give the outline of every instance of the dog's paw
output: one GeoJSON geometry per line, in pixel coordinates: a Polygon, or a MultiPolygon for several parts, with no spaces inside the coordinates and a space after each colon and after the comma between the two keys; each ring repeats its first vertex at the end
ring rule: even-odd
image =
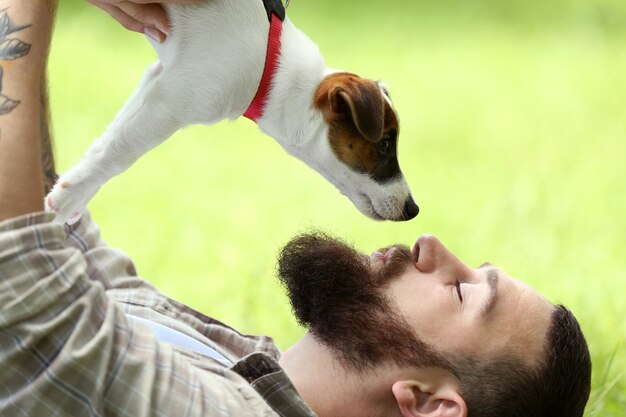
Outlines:
{"type": "Polygon", "coordinates": [[[95,194],[98,189],[92,190],[85,183],[77,182],[71,182],[62,177],[53,188],[46,198],[45,203],[46,210],[56,214],[55,221],[71,225],[77,222],[81,217],[89,201],[95,194]]]}

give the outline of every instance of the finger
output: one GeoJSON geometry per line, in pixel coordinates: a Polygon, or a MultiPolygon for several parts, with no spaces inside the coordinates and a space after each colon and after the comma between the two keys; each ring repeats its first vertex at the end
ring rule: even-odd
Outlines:
{"type": "Polygon", "coordinates": [[[99,0],[89,0],[89,2],[101,8],[108,13],[124,27],[129,30],[144,34],[158,42],[161,43],[166,40],[166,35],[160,30],[153,27],[147,26],[126,13],[118,7],[112,5],[99,0]]]}
{"type": "Polygon", "coordinates": [[[156,28],[166,36],[169,32],[169,24],[167,14],[161,5],[156,3],[146,4],[138,4],[131,1],[121,1],[117,6],[125,13],[133,19],[142,23],[144,27],[149,26],[156,28]]]}
{"type": "Polygon", "coordinates": [[[131,31],[142,33],[144,32],[144,25],[140,22],[130,16],[117,7],[110,4],[94,0],[89,1],[109,14],[112,18],[116,20],[125,28],[131,31]]]}

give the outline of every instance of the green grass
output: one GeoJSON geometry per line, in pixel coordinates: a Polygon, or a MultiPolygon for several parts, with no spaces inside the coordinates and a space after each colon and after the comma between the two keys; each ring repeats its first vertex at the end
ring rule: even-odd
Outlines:
{"type": "MultiPolygon", "coordinates": [[[[316,226],[345,238],[366,252],[394,242],[411,244],[422,232],[434,233],[465,261],[473,266],[488,260],[532,285],[554,302],[566,303],[576,314],[587,336],[594,361],[594,386],[587,416],[622,417],[626,409],[626,323],[625,281],[626,213],[626,5],[623,1],[591,0],[435,2],[293,1],[289,11],[292,20],[318,43],[329,65],[387,81],[401,118],[400,161],[423,213],[407,224],[376,223],[361,216],[351,204],[317,174],[288,156],[248,120],[186,129],[140,160],[131,170],[107,184],[92,202],[93,213],[111,244],[131,254],[142,274],[171,296],[250,333],[272,334],[283,349],[302,335],[274,277],[275,253],[294,234],[316,226]]],[[[107,125],[135,87],[145,67],[156,57],[141,37],[126,32],[96,10],[75,1],[63,1],[51,58],[51,95],[60,170],[68,169],[107,125]]]]}

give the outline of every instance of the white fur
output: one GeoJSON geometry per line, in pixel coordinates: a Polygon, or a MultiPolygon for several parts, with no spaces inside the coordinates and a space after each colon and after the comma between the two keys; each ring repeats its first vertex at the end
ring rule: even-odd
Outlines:
{"type": "MultiPolygon", "coordinates": [[[[105,182],[129,168],[139,157],[164,141],[179,129],[190,124],[212,124],[227,118],[236,119],[244,113],[257,91],[265,61],[269,23],[261,0],[213,0],[199,5],[167,5],[173,32],[162,45],[149,39],[159,56],[159,61],[148,68],[139,86],[101,137],[96,140],[78,164],[62,176],[46,200],[48,209],[57,213],[57,220],[71,224],[79,219],[88,202],[105,182]]],[[[328,139],[328,129],[320,111],[313,108],[313,98],[322,79],[334,71],[327,68],[318,47],[286,18],[281,39],[282,47],[278,68],[263,116],[258,121],[259,127],[283,146],[285,150],[318,171],[344,194],[365,214],[371,217],[401,220],[404,203],[410,194],[404,178],[381,185],[364,174],[355,172],[338,159],[331,149],[328,139]]]]}

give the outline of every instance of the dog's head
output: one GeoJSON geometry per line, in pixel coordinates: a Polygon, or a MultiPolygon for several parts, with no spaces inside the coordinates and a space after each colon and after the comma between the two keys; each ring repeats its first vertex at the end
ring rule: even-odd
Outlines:
{"type": "Polygon", "coordinates": [[[374,219],[399,221],[411,219],[417,215],[419,210],[412,197],[406,181],[400,169],[397,157],[397,148],[399,132],[398,118],[385,87],[379,83],[359,77],[354,74],[341,72],[329,75],[322,80],[316,93],[314,104],[322,113],[327,126],[327,141],[317,141],[318,148],[315,153],[320,158],[314,167],[350,199],[361,212],[374,219]]]}

